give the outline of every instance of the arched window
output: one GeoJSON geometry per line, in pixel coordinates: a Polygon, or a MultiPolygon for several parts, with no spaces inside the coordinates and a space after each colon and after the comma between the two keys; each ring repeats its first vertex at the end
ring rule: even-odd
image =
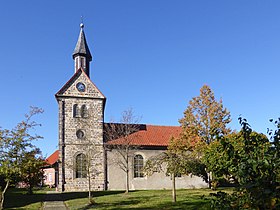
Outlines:
{"type": "Polygon", "coordinates": [[[134,163],[133,161],[134,169],[134,176],[135,178],[140,177],[144,177],[143,169],[144,165],[144,161],[142,155],[138,155],[140,154],[134,156],[134,163]]]}
{"type": "Polygon", "coordinates": [[[86,118],[88,117],[88,110],[86,105],[82,105],[81,110],[81,117],[86,118]]]}
{"type": "Polygon", "coordinates": [[[86,170],[87,168],[86,163],[87,163],[86,159],[86,155],[82,154],[78,154],[76,157],[76,178],[86,178],[87,176],[87,170],[86,170]]]}
{"type": "Polygon", "coordinates": [[[80,114],[78,104],[74,104],[73,107],[73,117],[77,118],[78,116],[79,118],[80,114]]]}

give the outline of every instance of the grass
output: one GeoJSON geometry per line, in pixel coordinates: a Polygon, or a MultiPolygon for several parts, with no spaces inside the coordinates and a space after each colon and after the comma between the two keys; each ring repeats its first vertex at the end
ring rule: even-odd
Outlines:
{"type": "MultiPolygon", "coordinates": [[[[95,203],[94,205],[88,205],[87,192],[70,192],[62,193],[62,197],[69,209],[74,209],[85,210],[89,209],[106,210],[126,210],[130,209],[139,210],[180,210],[186,209],[190,210],[195,209],[209,209],[210,201],[209,193],[213,193],[214,191],[207,189],[186,189],[186,190],[177,190],[177,202],[173,204],[171,196],[171,190],[147,190],[135,191],[125,194],[124,191],[99,191],[93,192],[93,195],[95,203]]],[[[46,191],[50,191],[49,187],[41,190],[34,190],[34,195],[28,195],[26,189],[8,189],[5,200],[4,208],[12,210],[17,209],[42,209],[43,203],[45,197],[46,191]]]]}
{"type": "Polygon", "coordinates": [[[121,191],[95,192],[93,194],[96,204],[92,205],[88,205],[87,193],[63,193],[66,205],[71,209],[75,209],[84,210],[88,209],[107,210],[124,210],[128,209],[147,210],[174,210],[189,209],[187,210],[196,209],[209,209],[210,207],[209,193],[213,193],[213,191],[208,189],[192,189],[188,190],[177,190],[177,202],[175,203],[172,202],[171,194],[171,190],[160,190],[138,191],[134,191],[126,194],[121,191]],[[76,194],[77,196],[73,195],[76,194]]]}
{"type": "Polygon", "coordinates": [[[47,190],[48,189],[46,189],[34,190],[34,194],[31,195],[27,194],[27,190],[22,188],[21,189],[17,188],[11,188],[6,192],[4,204],[4,209],[14,210],[15,209],[24,209],[37,210],[41,208],[43,203],[44,197],[47,190]]]}

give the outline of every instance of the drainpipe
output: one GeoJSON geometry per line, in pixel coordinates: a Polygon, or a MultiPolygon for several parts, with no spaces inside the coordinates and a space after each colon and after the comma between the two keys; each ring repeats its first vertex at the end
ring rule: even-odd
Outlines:
{"type": "Polygon", "coordinates": [[[66,191],[65,190],[65,102],[66,101],[62,100],[61,115],[62,113],[61,120],[62,118],[62,123],[61,127],[62,126],[61,131],[62,143],[61,141],[62,145],[61,145],[62,147],[62,164],[61,162],[62,166],[62,192],[66,191]]]}

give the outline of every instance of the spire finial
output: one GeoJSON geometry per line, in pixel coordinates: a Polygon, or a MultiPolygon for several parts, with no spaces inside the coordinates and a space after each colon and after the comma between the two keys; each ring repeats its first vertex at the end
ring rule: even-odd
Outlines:
{"type": "Polygon", "coordinates": [[[83,17],[82,15],[81,17],[81,21],[80,28],[84,29],[82,28],[84,28],[83,17]]]}

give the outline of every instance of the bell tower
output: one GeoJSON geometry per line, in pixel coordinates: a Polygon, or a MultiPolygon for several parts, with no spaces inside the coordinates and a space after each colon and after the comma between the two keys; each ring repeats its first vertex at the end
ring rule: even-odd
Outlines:
{"type": "Polygon", "coordinates": [[[104,111],[106,99],[96,86],[90,79],[90,64],[92,57],[86,41],[83,24],[81,24],[79,37],[72,56],[75,64],[74,70],[74,74],[56,94],[55,96],[57,100],[59,108],[59,176],[58,190],[62,191],[87,191],[90,183],[92,190],[103,190],[105,187],[105,172],[103,138],[104,111]]]}
{"type": "Polygon", "coordinates": [[[74,61],[75,65],[75,72],[81,68],[84,70],[88,77],[90,77],[89,71],[90,69],[90,62],[92,61],[92,57],[89,49],[87,44],[84,32],[84,25],[82,22],[80,25],[80,32],[78,40],[72,56],[73,56],[74,61]]]}

